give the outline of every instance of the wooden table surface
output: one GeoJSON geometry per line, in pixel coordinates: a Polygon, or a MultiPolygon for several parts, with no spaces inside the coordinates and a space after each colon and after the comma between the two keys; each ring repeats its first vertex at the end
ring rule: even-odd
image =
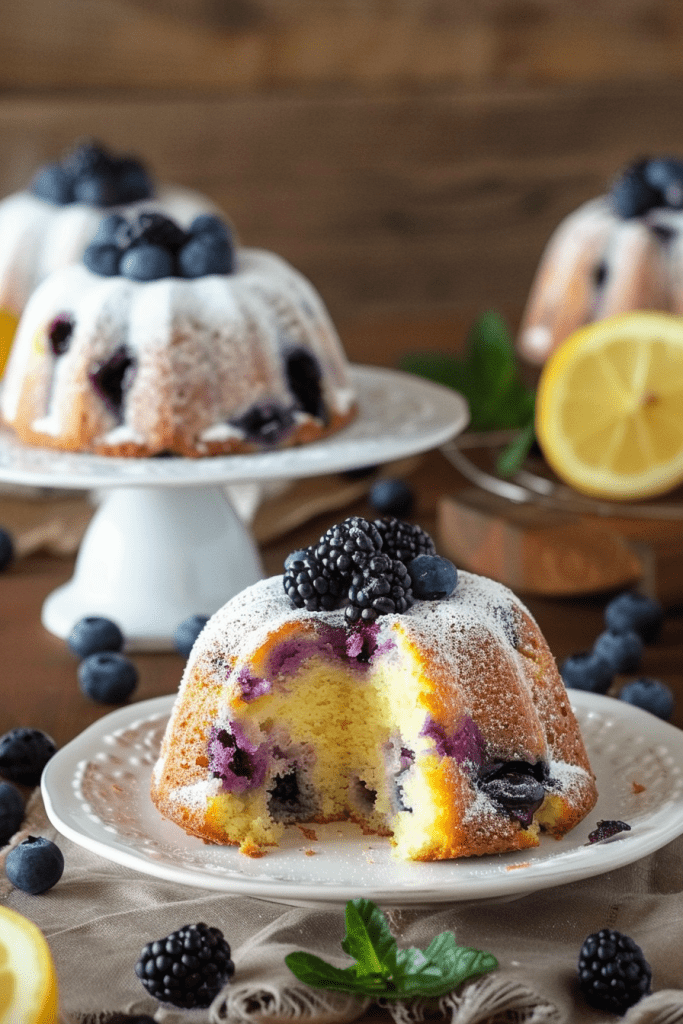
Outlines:
{"type": "MultiPolygon", "coordinates": [[[[71,577],[73,560],[39,553],[19,559],[0,576],[0,649],[2,653],[2,700],[0,704],[0,734],[19,725],[39,728],[49,733],[60,747],[113,707],[94,703],[80,692],[77,681],[77,659],[68,651],[65,642],[46,631],[39,620],[43,600],[53,589],[71,577]]],[[[559,662],[567,655],[590,647],[603,626],[603,609],[609,594],[566,599],[524,597],[559,662]]],[[[668,611],[661,639],[645,651],[640,674],[656,677],[667,683],[679,698],[672,722],[683,728],[683,611],[668,611]]],[[[418,498],[414,518],[438,539],[434,511],[439,497],[462,489],[464,482],[438,451],[425,457],[409,478],[418,498]]],[[[345,508],[314,518],[293,531],[261,547],[267,574],[280,572],[284,558],[290,551],[311,543],[332,523],[350,514],[373,515],[364,497],[345,508]]],[[[132,700],[142,700],[176,691],[185,660],[176,653],[138,653],[131,655],[139,670],[139,684],[132,700]]]]}

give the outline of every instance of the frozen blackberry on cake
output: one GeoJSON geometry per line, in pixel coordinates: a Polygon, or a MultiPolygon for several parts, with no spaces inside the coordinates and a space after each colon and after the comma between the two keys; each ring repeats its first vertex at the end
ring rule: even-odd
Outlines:
{"type": "Polygon", "coordinates": [[[20,316],[30,295],[42,280],[55,270],[77,263],[94,238],[103,219],[113,214],[157,211],[188,225],[199,215],[216,215],[219,211],[210,199],[192,190],[157,183],[137,158],[114,153],[99,142],[84,142],[77,145],[60,160],[46,164],[36,172],[26,188],[0,201],[0,329],[6,336],[0,339],[0,351],[8,347],[20,316]]]}
{"type": "MultiPolygon", "coordinates": [[[[571,705],[547,644],[525,606],[504,585],[461,571],[450,594],[415,600],[407,568],[376,526],[353,516],[286,561],[285,574],[255,584],[233,598],[207,622],[189,656],[152,778],[152,798],[161,814],[208,842],[237,845],[243,853],[258,857],[280,841],[287,824],[355,820],[365,833],[388,836],[399,859],[435,860],[537,847],[542,830],[558,839],[582,820],[596,802],[595,782],[571,705]],[[345,587],[326,608],[315,598],[317,581],[335,578],[345,587]]],[[[399,546],[403,553],[434,549],[426,533],[412,527],[399,546]]],[[[386,527],[385,537],[405,531],[386,527]]]]}
{"type": "Polygon", "coordinates": [[[0,407],[1,416],[25,444],[116,456],[176,455],[193,457],[262,451],[310,442],[336,431],[355,417],[356,405],[343,348],[322,300],[308,280],[277,255],[261,250],[236,247],[230,228],[215,215],[197,216],[187,227],[160,212],[145,211],[129,219],[116,212],[104,221],[80,263],[55,272],[36,289],[25,309],[7,367],[0,407]]]}

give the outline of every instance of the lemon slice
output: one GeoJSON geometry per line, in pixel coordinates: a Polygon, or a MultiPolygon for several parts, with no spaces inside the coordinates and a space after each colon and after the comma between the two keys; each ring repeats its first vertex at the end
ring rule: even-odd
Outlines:
{"type": "Polygon", "coordinates": [[[545,363],[538,385],[536,404],[536,434],[545,457],[558,476],[579,491],[595,497],[622,500],[641,499],[663,494],[683,481],[683,317],[663,313],[638,311],[601,320],[570,335],[545,363]]]}
{"type": "Polygon", "coordinates": [[[39,928],[21,914],[0,906],[0,1024],[57,1024],[58,992],[55,968],[47,942],[39,928]]]}

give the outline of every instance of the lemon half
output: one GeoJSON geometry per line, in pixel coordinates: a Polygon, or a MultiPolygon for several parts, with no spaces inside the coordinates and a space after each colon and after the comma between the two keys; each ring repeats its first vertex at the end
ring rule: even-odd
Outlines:
{"type": "Polygon", "coordinates": [[[38,927],[20,914],[0,906],[0,1024],[56,1024],[58,1017],[58,988],[54,963],[46,940],[38,927]]]}
{"type": "Polygon", "coordinates": [[[665,494],[683,481],[683,317],[663,313],[639,311],[608,318],[576,331],[565,340],[545,364],[538,384],[536,406],[536,436],[547,460],[559,477],[584,494],[606,499],[635,500],[665,494]]]}

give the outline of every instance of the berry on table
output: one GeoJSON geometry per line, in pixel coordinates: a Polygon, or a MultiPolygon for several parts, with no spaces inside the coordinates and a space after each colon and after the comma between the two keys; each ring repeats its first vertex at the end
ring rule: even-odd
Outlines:
{"type": "Polygon", "coordinates": [[[0,846],[4,846],[19,828],[23,819],[25,807],[23,797],[15,786],[7,782],[1,782],[0,787],[0,846]]]}
{"type": "Polygon", "coordinates": [[[639,667],[643,651],[643,642],[639,634],[633,630],[628,630],[618,633],[607,630],[600,633],[593,645],[593,652],[604,658],[612,668],[614,675],[633,671],[639,667]]]}
{"type": "Polygon", "coordinates": [[[620,633],[632,630],[638,633],[646,644],[654,642],[658,637],[663,623],[664,615],[662,605],[656,600],[636,591],[626,591],[613,598],[606,606],[604,616],[606,626],[612,633],[620,633]]]}
{"type": "Polygon", "coordinates": [[[368,494],[368,501],[375,511],[383,515],[392,516],[400,518],[410,516],[414,505],[414,494],[412,489],[405,481],[395,478],[381,478],[372,484],[368,494]]]}
{"type": "Polygon", "coordinates": [[[595,829],[589,833],[588,839],[588,843],[591,844],[606,840],[624,831],[631,831],[631,826],[624,822],[619,820],[599,820],[595,829]]]}
{"type": "Polygon", "coordinates": [[[455,565],[449,560],[439,555],[419,555],[408,563],[407,569],[412,582],[413,595],[419,600],[443,600],[452,594],[457,584],[458,574],[455,565]]]}
{"type": "Polygon", "coordinates": [[[22,785],[33,786],[39,784],[43,769],[57,749],[53,740],[45,733],[40,730],[26,727],[18,727],[4,734],[0,739],[0,775],[8,780],[22,785]]]}
{"type": "Polygon", "coordinates": [[[134,664],[125,656],[117,652],[104,651],[90,655],[81,662],[78,669],[78,680],[82,692],[91,699],[100,703],[113,704],[123,703],[134,691],[138,682],[138,673],[134,664]]]}
{"type": "Polygon", "coordinates": [[[147,944],[143,949],[135,968],[135,973],[147,991],[158,1000],[182,1008],[205,1008],[209,1005],[234,973],[230,947],[220,930],[201,922],[193,925],[186,925],[164,938],[147,944]]]}
{"type": "Polygon", "coordinates": [[[586,938],[581,948],[578,965],[579,985],[586,1002],[593,1008],[618,1015],[622,1015],[650,991],[652,971],[644,957],[642,949],[630,937],[614,930],[602,929],[586,938]]]}
{"type": "Polygon", "coordinates": [[[85,616],[74,625],[67,639],[67,646],[77,657],[84,658],[92,654],[107,651],[120,651],[124,645],[124,636],[119,626],[111,620],[100,616],[85,616]]]}
{"type": "Polygon", "coordinates": [[[64,868],[64,856],[56,844],[44,837],[28,836],[25,840],[10,850],[5,861],[6,876],[15,888],[34,895],[44,892],[53,887],[61,878],[64,868]]]}
{"type": "Polygon", "coordinates": [[[3,571],[13,561],[15,552],[13,539],[9,531],[0,526],[0,571],[3,571]]]}
{"type": "Polygon", "coordinates": [[[182,655],[188,656],[199,634],[208,620],[209,616],[197,614],[189,617],[179,623],[174,632],[174,644],[177,651],[182,655]]]}
{"type": "Polygon", "coordinates": [[[671,689],[659,680],[644,677],[625,683],[618,696],[622,700],[649,712],[664,720],[668,720],[673,713],[675,706],[675,699],[671,689]]]}
{"type": "Polygon", "coordinates": [[[560,667],[560,673],[566,687],[602,694],[606,693],[612,681],[614,673],[612,665],[602,656],[594,651],[583,651],[572,655],[565,659],[560,667]]]}

